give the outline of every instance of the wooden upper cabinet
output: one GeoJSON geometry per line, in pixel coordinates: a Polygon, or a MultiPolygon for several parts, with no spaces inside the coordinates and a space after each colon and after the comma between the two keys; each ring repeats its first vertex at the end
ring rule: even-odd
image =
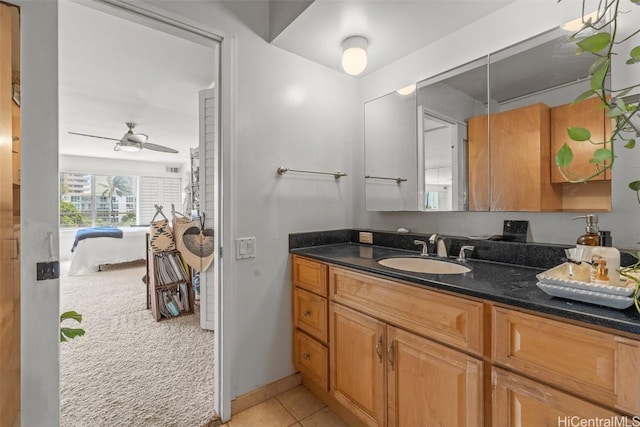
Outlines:
{"type": "Polygon", "coordinates": [[[640,413],[640,342],[598,331],[503,308],[495,307],[493,313],[493,336],[492,355],[494,364],[503,366],[559,388],[601,403],[606,406],[634,414],[640,413]]]}
{"type": "Polygon", "coordinates": [[[292,258],[292,279],[293,285],[307,290],[314,293],[325,297],[328,296],[327,283],[327,276],[328,266],[325,264],[300,257],[294,255],[292,258]]]}
{"type": "MultiPolygon", "coordinates": [[[[602,146],[592,144],[587,141],[581,142],[572,141],[569,137],[567,131],[567,127],[580,127],[588,129],[591,133],[592,140],[596,142],[603,142],[609,138],[611,133],[611,119],[607,118],[605,111],[600,108],[601,102],[599,98],[591,98],[576,104],[567,104],[558,106],[551,109],[551,140],[552,146],[551,169],[552,183],[567,183],[555,164],[555,155],[566,142],[573,152],[574,157],[569,169],[572,173],[585,178],[597,171],[594,164],[589,163],[595,150],[602,146]]],[[[591,179],[593,180],[611,180],[610,169],[603,174],[591,179]]]]}
{"type": "Polygon", "coordinates": [[[560,186],[552,186],[550,178],[551,151],[550,136],[550,107],[539,103],[490,115],[490,145],[491,173],[490,183],[491,195],[491,211],[553,211],[560,210],[562,205],[562,191],[560,186]]]}
{"type": "Polygon", "coordinates": [[[473,427],[483,425],[483,388],[482,361],[429,340],[394,327],[387,326],[388,352],[387,374],[388,382],[388,427],[417,426],[463,426],[473,427]]]}
{"type": "Polygon", "coordinates": [[[488,211],[490,207],[489,182],[489,146],[488,119],[486,115],[473,117],[468,120],[468,171],[469,211],[488,211]]]}

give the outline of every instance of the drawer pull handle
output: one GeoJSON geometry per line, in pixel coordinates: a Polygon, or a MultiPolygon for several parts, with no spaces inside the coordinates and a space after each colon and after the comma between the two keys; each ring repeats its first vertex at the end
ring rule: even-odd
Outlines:
{"type": "Polygon", "coordinates": [[[382,363],[382,349],[381,351],[382,345],[382,333],[378,338],[375,350],[379,360],[379,363],[382,363]]]}
{"type": "Polygon", "coordinates": [[[391,341],[388,347],[387,351],[387,355],[389,363],[391,370],[394,370],[394,362],[393,358],[394,350],[394,341],[391,341]]]}
{"type": "Polygon", "coordinates": [[[303,312],[303,316],[305,317],[309,317],[311,315],[311,311],[310,310],[306,310],[303,312]]]}
{"type": "Polygon", "coordinates": [[[304,360],[307,360],[311,358],[310,354],[305,352],[302,356],[304,360]]]}

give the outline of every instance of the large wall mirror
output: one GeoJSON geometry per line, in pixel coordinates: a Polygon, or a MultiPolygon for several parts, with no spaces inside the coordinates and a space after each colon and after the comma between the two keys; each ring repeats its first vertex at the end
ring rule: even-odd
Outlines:
{"type": "Polygon", "coordinates": [[[373,178],[366,178],[367,210],[430,211],[521,211],[544,212],[575,211],[611,211],[611,180],[608,174],[586,184],[569,184],[554,165],[555,154],[565,142],[570,143],[574,152],[573,173],[586,177],[595,167],[588,162],[594,145],[570,142],[565,128],[572,126],[589,128],[595,138],[605,139],[611,125],[595,98],[573,105],[575,98],[589,88],[588,70],[594,58],[589,55],[575,55],[575,42],[568,39],[572,32],[559,28],[418,83],[415,95],[390,94],[365,104],[365,172],[366,176],[399,177],[404,173],[408,181],[377,181],[373,178]],[[397,137],[389,137],[388,127],[402,127],[397,137]],[[392,104],[400,108],[391,113],[392,104]]]}

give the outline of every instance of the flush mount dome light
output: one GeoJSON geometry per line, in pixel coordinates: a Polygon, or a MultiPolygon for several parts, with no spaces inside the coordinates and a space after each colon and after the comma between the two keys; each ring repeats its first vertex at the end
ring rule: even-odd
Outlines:
{"type": "Polygon", "coordinates": [[[342,47],[343,51],[342,56],[342,67],[346,73],[353,76],[361,74],[365,69],[367,65],[367,41],[364,37],[358,36],[353,36],[346,39],[342,43],[342,47]]]}
{"type": "Polygon", "coordinates": [[[416,84],[412,84],[410,85],[409,85],[397,90],[396,92],[401,95],[409,95],[416,91],[416,84]]]}

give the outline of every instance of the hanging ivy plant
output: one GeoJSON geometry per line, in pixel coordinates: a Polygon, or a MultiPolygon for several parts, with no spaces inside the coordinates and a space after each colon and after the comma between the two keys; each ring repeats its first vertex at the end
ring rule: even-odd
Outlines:
{"type": "MultiPolygon", "coordinates": [[[[600,106],[613,121],[610,137],[603,141],[592,139],[592,134],[587,128],[571,127],[567,129],[568,137],[573,141],[592,144],[594,148],[593,155],[589,162],[594,165],[594,172],[587,176],[580,176],[570,171],[574,153],[566,142],[556,154],[555,163],[566,180],[573,183],[586,182],[612,168],[616,159],[615,150],[617,144],[623,144],[624,149],[634,149],[636,142],[635,137],[626,137],[628,131],[640,134],[640,129],[632,121],[636,116],[640,117],[640,102],[625,102],[624,97],[635,89],[640,87],[640,83],[624,88],[612,88],[606,86],[606,77],[610,70],[613,56],[616,55],[615,48],[640,33],[640,27],[624,38],[618,37],[619,16],[629,11],[620,9],[622,0],[608,0],[599,2],[598,10],[594,13],[588,13],[585,8],[586,0],[582,1],[582,28],[570,37],[576,41],[577,55],[590,54],[595,58],[588,71],[590,80],[590,88],[575,99],[574,104],[593,97],[598,97],[601,101],[600,106]]],[[[629,52],[626,64],[637,68],[640,76],[640,46],[634,46],[629,52]]],[[[629,188],[636,192],[640,204],[640,180],[630,182],[629,188]]],[[[628,0],[623,2],[633,8],[640,5],[640,0],[628,0]]]]}

